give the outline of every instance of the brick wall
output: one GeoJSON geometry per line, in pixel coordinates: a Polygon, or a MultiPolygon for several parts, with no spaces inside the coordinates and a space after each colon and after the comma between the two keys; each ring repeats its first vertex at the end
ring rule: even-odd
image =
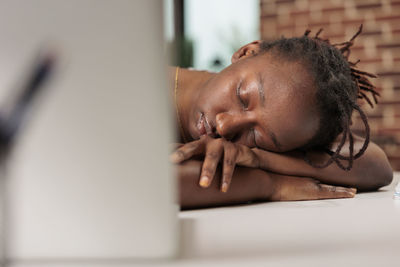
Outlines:
{"type": "MultiPolygon", "coordinates": [[[[266,40],[274,39],[282,36],[289,37],[302,35],[307,28],[315,32],[321,28],[325,28],[321,37],[328,38],[334,43],[346,41],[356,32],[360,24],[364,25],[363,32],[356,40],[351,53],[350,60],[354,62],[358,59],[362,61],[357,65],[360,69],[377,74],[380,78],[372,80],[381,94],[380,103],[373,110],[366,104],[362,104],[363,109],[368,114],[372,140],[385,150],[394,169],[400,171],[400,0],[285,0],[260,0],[261,16],[261,37],[266,40]]],[[[363,132],[363,127],[358,114],[353,117],[353,130],[359,133],[363,132]]]]}

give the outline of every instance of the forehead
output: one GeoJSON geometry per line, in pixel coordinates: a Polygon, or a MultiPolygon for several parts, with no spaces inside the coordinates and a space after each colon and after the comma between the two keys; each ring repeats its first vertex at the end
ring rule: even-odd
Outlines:
{"type": "Polygon", "coordinates": [[[259,57],[259,61],[263,62],[263,67],[258,70],[265,97],[265,104],[262,110],[260,118],[260,123],[271,138],[271,131],[282,145],[282,150],[289,150],[303,145],[313,136],[317,129],[318,125],[318,119],[316,107],[315,96],[316,92],[312,77],[308,72],[303,64],[298,62],[284,61],[266,54],[259,57]]]}
{"type": "Polygon", "coordinates": [[[286,94],[295,93],[310,93],[313,95],[315,92],[312,90],[304,90],[305,88],[309,88],[313,87],[313,78],[307,69],[305,64],[297,60],[290,61],[285,59],[282,59],[277,56],[272,55],[268,53],[264,53],[264,54],[254,58],[256,59],[253,65],[257,68],[254,71],[258,72],[263,78],[263,82],[267,82],[267,85],[272,85],[276,87],[275,91],[276,90],[281,88],[284,89],[278,92],[283,93],[288,93],[286,94]]]}

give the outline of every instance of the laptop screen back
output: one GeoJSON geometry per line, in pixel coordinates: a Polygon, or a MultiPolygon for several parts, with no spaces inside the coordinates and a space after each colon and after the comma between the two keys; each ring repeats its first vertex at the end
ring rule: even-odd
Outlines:
{"type": "Polygon", "coordinates": [[[175,183],[168,160],[168,148],[173,136],[171,119],[172,109],[169,104],[170,92],[166,82],[162,34],[162,1],[131,1],[127,0],[107,1],[74,1],[48,0],[22,1],[6,0],[0,2],[0,33],[2,37],[0,44],[0,97],[2,104],[24,75],[31,60],[39,50],[50,50],[56,57],[56,67],[44,93],[29,112],[27,122],[20,133],[10,155],[4,177],[7,185],[5,220],[5,255],[9,260],[88,259],[125,259],[169,257],[176,253],[176,222],[175,183]]]}

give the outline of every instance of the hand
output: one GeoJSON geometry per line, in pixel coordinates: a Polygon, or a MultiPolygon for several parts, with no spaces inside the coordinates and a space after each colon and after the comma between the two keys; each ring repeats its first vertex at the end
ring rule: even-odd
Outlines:
{"type": "Polygon", "coordinates": [[[196,155],[203,155],[205,156],[202,167],[199,185],[205,188],[210,185],[214,176],[219,162],[223,157],[222,183],[221,188],[221,192],[227,192],[229,188],[234,170],[235,166],[238,165],[248,167],[259,168],[259,161],[257,156],[249,147],[242,145],[233,143],[223,138],[213,138],[207,135],[203,135],[200,139],[187,143],[180,147],[170,156],[170,160],[174,163],[180,163],[196,155]]]}
{"type": "Polygon", "coordinates": [[[183,143],[173,143],[169,145],[170,147],[170,151],[173,152],[184,145],[183,143]]]}
{"type": "Polygon", "coordinates": [[[307,200],[331,199],[342,198],[353,198],[357,192],[357,188],[350,188],[323,184],[319,181],[315,179],[302,177],[297,177],[286,176],[282,177],[275,177],[277,178],[275,182],[276,184],[275,190],[270,199],[270,200],[275,201],[284,201],[307,200]]]}

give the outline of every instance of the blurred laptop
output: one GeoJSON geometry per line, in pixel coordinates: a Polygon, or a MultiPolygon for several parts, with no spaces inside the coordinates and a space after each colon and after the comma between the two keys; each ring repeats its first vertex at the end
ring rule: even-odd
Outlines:
{"type": "Polygon", "coordinates": [[[36,85],[46,87],[31,109],[21,110],[29,116],[7,155],[7,164],[1,178],[6,188],[3,193],[3,256],[8,262],[52,260],[117,260],[174,257],[177,249],[177,205],[175,199],[175,184],[171,167],[168,162],[168,148],[173,136],[169,91],[166,80],[163,50],[162,17],[162,1],[152,0],[81,1],[43,0],[29,1],[1,0],[0,8],[0,107],[9,105],[9,95],[21,87],[21,82],[30,71],[34,77],[46,66],[49,52],[57,64],[48,83],[36,85]],[[38,66],[31,68],[33,57],[39,57],[38,66]]]}

